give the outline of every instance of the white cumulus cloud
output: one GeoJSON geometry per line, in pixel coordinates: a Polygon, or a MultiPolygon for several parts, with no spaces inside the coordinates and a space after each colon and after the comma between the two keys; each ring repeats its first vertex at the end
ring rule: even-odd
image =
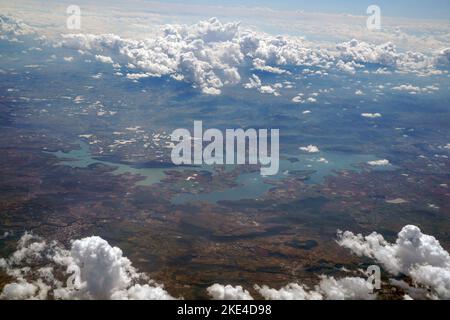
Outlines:
{"type": "Polygon", "coordinates": [[[320,151],[318,147],[313,145],[309,145],[305,147],[300,147],[300,150],[308,153],[319,153],[320,151]]]}
{"type": "Polygon", "coordinates": [[[227,285],[215,284],[207,288],[208,293],[213,299],[218,300],[254,300],[250,294],[247,290],[243,289],[242,286],[235,286],[227,285]]]}
{"type": "Polygon", "coordinates": [[[389,272],[394,275],[402,274],[411,277],[415,284],[431,290],[430,298],[435,298],[450,299],[450,255],[440,244],[436,238],[422,233],[418,227],[411,225],[407,225],[401,230],[395,243],[390,243],[385,240],[382,235],[374,232],[366,237],[360,234],[356,235],[348,231],[339,233],[338,244],[349,249],[355,254],[359,256],[365,256],[373,259],[379,263],[389,272]]]}
{"type": "Polygon", "coordinates": [[[0,295],[0,299],[44,299],[52,297],[56,299],[173,299],[173,297],[159,285],[153,282],[146,274],[140,273],[135,269],[119,248],[110,246],[107,241],[99,237],[90,237],[73,241],[69,251],[55,242],[48,243],[40,238],[27,233],[19,241],[17,250],[8,259],[0,259],[0,267],[11,277],[15,279],[12,283],[7,284],[0,295]]]}
{"type": "Polygon", "coordinates": [[[367,118],[371,118],[373,119],[382,117],[383,116],[379,113],[362,113],[361,116],[367,118]]]}
{"type": "Polygon", "coordinates": [[[368,161],[367,164],[371,166],[386,166],[390,165],[390,164],[389,160],[385,159],[380,159],[382,160],[378,160],[368,161]]]}
{"type": "Polygon", "coordinates": [[[373,287],[366,281],[368,280],[358,277],[347,277],[340,279],[336,279],[333,277],[322,276],[319,284],[315,286],[314,290],[309,290],[308,286],[296,283],[291,283],[277,290],[266,286],[260,286],[256,285],[255,288],[265,299],[270,300],[371,300],[376,298],[376,294],[373,291],[373,287]]]}
{"type": "Polygon", "coordinates": [[[17,36],[18,37],[34,33],[36,31],[32,27],[20,20],[8,15],[0,14],[0,39],[4,40],[8,40],[12,41],[17,40],[17,36]]]}
{"type": "Polygon", "coordinates": [[[100,62],[108,64],[114,64],[114,63],[111,57],[100,55],[95,55],[95,59],[100,62]]]}
{"type": "MultiPolygon", "coordinates": [[[[220,94],[223,87],[229,85],[235,85],[241,82],[241,69],[250,66],[255,70],[282,75],[290,75],[289,67],[298,66],[319,68],[316,72],[322,75],[328,75],[328,71],[333,68],[351,74],[355,73],[367,64],[375,64],[383,68],[391,68],[409,72],[433,69],[437,58],[413,52],[398,52],[395,46],[391,43],[376,45],[356,40],[342,43],[333,48],[321,48],[305,41],[302,37],[284,36],[275,36],[242,28],[239,23],[222,23],[216,17],[190,25],[166,25],[160,29],[157,36],[141,40],[125,39],[113,34],[94,35],[90,34],[65,34],[57,46],[61,46],[90,53],[98,57],[109,57],[122,64],[131,66],[150,76],[169,76],[176,80],[185,81],[206,94],[220,94]]],[[[260,92],[279,95],[275,88],[270,84],[257,86],[260,92]]],[[[443,53],[439,53],[440,61],[442,61],[443,53]]]]}

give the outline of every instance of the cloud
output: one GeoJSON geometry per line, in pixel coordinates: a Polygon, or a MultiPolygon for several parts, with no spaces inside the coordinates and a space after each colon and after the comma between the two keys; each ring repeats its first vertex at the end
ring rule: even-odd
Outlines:
{"type": "Polygon", "coordinates": [[[368,161],[367,164],[371,166],[386,166],[390,165],[390,164],[389,160],[385,159],[381,159],[381,160],[368,161]]]}
{"type": "Polygon", "coordinates": [[[304,104],[305,102],[305,100],[303,98],[303,94],[300,94],[298,95],[293,98],[292,97],[292,102],[296,103],[300,103],[304,104]]]}
{"type": "Polygon", "coordinates": [[[267,94],[272,94],[276,96],[280,95],[276,88],[269,85],[263,85],[260,78],[256,75],[254,74],[249,78],[249,82],[244,84],[244,88],[249,89],[257,89],[260,93],[267,94]]]}
{"type": "Polygon", "coordinates": [[[260,295],[267,300],[322,300],[323,296],[319,293],[314,291],[308,291],[307,287],[296,283],[291,283],[282,288],[278,290],[269,287],[265,285],[261,286],[255,285],[255,290],[257,290],[260,295]]]}
{"type": "MultiPolygon", "coordinates": [[[[359,300],[370,300],[375,299],[377,295],[373,291],[373,287],[365,279],[357,277],[347,277],[340,279],[336,279],[333,277],[321,276],[319,284],[315,286],[315,288],[311,290],[305,285],[297,283],[291,283],[279,289],[275,289],[265,285],[261,286],[257,285],[254,286],[255,291],[262,297],[267,300],[359,300]]],[[[215,284],[207,288],[207,292],[213,299],[220,300],[254,300],[248,291],[239,286],[234,287],[230,285],[225,285],[215,284]]]]}
{"type": "Polygon", "coordinates": [[[108,64],[114,64],[114,62],[111,57],[100,55],[95,55],[95,59],[100,62],[108,64]]]}
{"type": "MultiPolygon", "coordinates": [[[[72,241],[70,251],[54,241],[48,242],[27,232],[21,238],[18,243],[17,250],[9,257],[5,259],[0,259],[0,266],[14,281],[5,285],[0,295],[0,299],[107,299],[128,300],[132,299],[141,300],[174,299],[162,286],[155,283],[146,274],[138,272],[132,265],[119,248],[110,246],[107,241],[99,237],[89,237],[72,241]]],[[[312,291],[302,284],[292,283],[278,290],[263,286],[256,285],[254,289],[265,299],[294,299],[298,300],[329,299],[335,300],[342,299],[373,299],[372,289],[363,278],[351,277],[339,279],[322,275],[319,283],[312,291]]],[[[219,300],[253,300],[251,294],[241,286],[215,284],[205,289],[211,298],[219,300]]]]}
{"type": "Polygon", "coordinates": [[[323,296],[328,300],[371,300],[376,298],[376,294],[373,293],[373,287],[368,283],[366,279],[358,277],[347,277],[337,280],[332,277],[322,277],[322,278],[317,291],[322,292],[323,296]]]}
{"type": "Polygon", "coordinates": [[[305,147],[302,147],[298,148],[302,151],[309,153],[319,153],[320,151],[318,147],[313,145],[309,145],[305,147]]]}
{"type": "Polygon", "coordinates": [[[333,277],[321,276],[320,284],[316,285],[314,290],[310,290],[304,285],[296,283],[289,284],[278,290],[264,286],[261,287],[256,285],[255,288],[264,299],[271,300],[371,300],[376,298],[376,294],[373,293],[373,289],[366,279],[355,277],[346,277],[338,280],[333,277]]]}
{"type": "Polygon", "coordinates": [[[259,88],[260,88],[262,84],[260,79],[257,75],[253,74],[249,79],[249,82],[245,84],[244,83],[244,88],[248,89],[259,88]]]}
{"type": "Polygon", "coordinates": [[[373,119],[382,117],[383,116],[379,113],[362,113],[361,116],[366,118],[370,118],[373,119]]]}
{"type": "Polygon", "coordinates": [[[230,285],[225,285],[215,284],[207,288],[207,292],[209,296],[210,296],[215,300],[253,300],[253,298],[248,291],[244,289],[240,286],[236,286],[234,287],[230,285]]]}
{"type": "Polygon", "coordinates": [[[11,300],[39,299],[45,299],[47,292],[47,287],[41,282],[36,282],[36,284],[29,283],[23,280],[8,284],[4,288],[1,295],[0,294],[0,299],[11,300]]]}
{"type": "Polygon", "coordinates": [[[277,67],[268,66],[266,65],[264,60],[257,58],[253,60],[253,66],[255,70],[264,71],[269,73],[280,74],[288,73],[288,71],[282,69],[277,67]]]}
{"type": "MultiPolygon", "coordinates": [[[[365,12],[361,12],[362,16],[352,15],[344,13],[335,14],[285,9],[281,10],[258,6],[244,5],[228,5],[224,6],[220,3],[207,5],[195,3],[149,2],[118,3],[114,7],[91,3],[89,7],[90,15],[83,15],[83,30],[90,33],[115,33],[128,37],[141,38],[148,37],[149,33],[157,32],[158,25],[167,21],[178,21],[190,23],[194,21],[219,14],[225,20],[231,21],[237,20],[256,27],[260,30],[275,30],[280,33],[291,34],[300,29],[309,40],[314,37],[320,41],[335,42],[354,38],[370,42],[379,43],[391,41],[397,44],[402,51],[413,50],[425,50],[429,52],[449,47],[448,26],[445,21],[434,20],[424,21],[413,19],[403,19],[384,17],[383,22],[383,29],[376,32],[367,32],[365,12]]],[[[33,26],[40,27],[43,33],[47,35],[58,35],[68,31],[63,21],[67,18],[66,12],[57,5],[48,6],[47,10],[37,13],[33,6],[3,3],[2,12],[9,12],[14,13],[26,20],[33,26]]]]}
{"type": "Polygon", "coordinates": [[[410,84],[403,84],[405,85],[401,85],[393,87],[392,90],[399,91],[406,91],[412,94],[416,94],[422,91],[422,90],[420,87],[414,86],[410,84]]]}
{"type": "Polygon", "coordinates": [[[137,80],[150,77],[151,76],[145,73],[128,73],[126,76],[127,79],[133,80],[137,80]]]}
{"type": "Polygon", "coordinates": [[[405,53],[397,51],[396,46],[391,42],[386,43],[379,45],[370,44],[365,42],[354,39],[348,42],[344,42],[336,46],[337,52],[337,57],[340,59],[338,63],[342,69],[350,73],[352,73],[355,67],[362,64],[375,64],[384,67],[388,67],[395,68],[406,71],[411,71],[429,68],[433,65],[433,60],[432,58],[421,53],[413,52],[409,51],[405,53]]]}
{"type": "Polygon", "coordinates": [[[450,299],[450,255],[440,244],[436,238],[422,233],[418,227],[411,225],[407,225],[401,230],[395,243],[390,243],[385,240],[382,235],[375,233],[365,236],[360,234],[356,235],[348,231],[338,234],[338,244],[343,247],[350,249],[354,254],[371,258],[381,264],[390,273],[394,275],[402,274],[410,277],[416,285],[430,289],[431,293],[428,297],[435,298],[450,299]]]}
{"type": "MultiPolygon", "coordinates": [[[[94,35],[90,34],[66,34],[57,45],[91,53],[97,57],[106,55],[121,63],[131,65],[147,75],[156,77],[169,76],[177,80],[184,81],[206,94],[220,94],[223,87],[235,85],[241,82],[240,69],[250,66],[255,70],[282,75],[290,75],[289,69],[296,66],[315,67],[321,75],[328,75],[328,71],[333,68],[351,74],[355,73],[367,64],[375,64],[382,68],[397,69],[410,72],[433,69],[433,59],[420,53],[408,52],[398,52],[395,46],[391,43],[376,45],[356,40],[342,43],[333,48],[322,48],[312,45],[300,37],[286,36],[275,36],[242,28],[239,23],[221,23],[216,17],[190,25],[166,25],[159,30],[159,35],[141,40],[125,39],[113,34],[94,35]]],[[[279,95],[276,89],[271,84],[261,85],[257,86],[259,92],[279,95]]],[[[250,79],[250,85],[245,87],[255,86],[250,79]]]]}
{"type": "Polygon", "coordinates": [[[18,37],[31,34],[36,31],[31,27],[22,21],[13,17],[2,14],[0,14],[0,39],[12,41],[16,41],[18,37]]]}
{"type": "Polygon", "coordinates": [[[383,75],[388,75],[393,73],[386,68],[379,68],[374,72],[373,72],[374,74],[383,75]]]}
{"type": "Polygon", "coordinates": [[[450,48],[448,48],[441,50],[437,55],[436,60],[436,64],[441,66],[448,67],[450,66],[450,48]]]}
{"type": "Polygon", "coordinates": [[[219,94],[223,86],[229,84],[235,84],[240,82],[240,76],[236,67],[242,63],[244,57],[239,44],[237,35],[239,24],[235,23],[222,24],[216,19],[210,19],[191,26],[181,25],[166,25],[162,31],[163,35],[155,38],[139,41],[121,38],[115,35],[89,35],[81,34],[63,35],[63,40],[60,45],[76,49],[88,50],[92,53],[103,52],[109,52],[126,61],[150,76],[157,76],[182,75],[182,79],[201,89],[205,94],[219,94]]]}
{"type": "Polygon", "coordinates": [[[356,66],[363,66],[359,65],[352,61],[348,62],[344,62],[341,60],[339,60],[336,65],[336,68],[341,71],[348,74],[353,75],[356,73],[356,69],[355,71],[356,66]]]}
{"type": "Polygon", "coordinates": [[[404,91],[414,95],[416,94],[423,93],[432,93],[436,91],[439,91],[440,89],[438,85],[430,85],[422,88],[411,84],[405,84],[393,87],[392,86],[392,90],[399,91],[404,91]]]}
{"type": "Polygon", "coordinates": [[[110,297],[115,300],[172,300],[175,299],[166,292],[161,286],[157,286],[146,284],[142,285],[140,284],[136,284],[126,289],[117,291],[115,291],[110,297]]]}
{"type": "MultiPolygon", "coordinates": [[[[137,299],[141,300],[154,299],[174,299],[161,285],[157,284],[145,274],[137,271],[119,248],[110,246],[108,242],[99,237],[89,237],[72,241],[70,251],[54,241],[48,242],[27,232],[18,242],[17,250],[6,259],[0,259],[0,267],[14,280],[4,286],[0,295],[0,299],[137,299]]],[[[389,243],[383,237],[375,232],[365,237],[360,234],[356,235],[351,232],[338,232],[338,245],[349,249],[356,255],[369,257],[382,265],[392,276],[405,275],[413,279],[413,286],[402,280],[390,279],[391,285],[401,288],[407,293],[406,298],[434,298],[450,299],[450,256],[434,237],[422,233],[417,226],[405,226],[399,234],[395,243],[389,243]]],[[[279,289],[256,285],[254,289],[263,299],[278,300],[347,300],[351,299],[364,300],[377,298],[372,285],[365,277],[344,277],[339,279],[321,274],[319,283],[312,288],[300,283],[290,283],[279,289]]],[[[215,284],[205,289],[211,298],[219,300],[253,300],[252,294],[241,286],[215,284]]]]}
{"type": "Polygon", "coordinates": [[[56,242],[48,243],[40,238],[27,233],[19,240],[17,249],[8,259],[0,259],[0,268],[4,269],[7,274],[15,280],[4,287],[0,299],[45,299],[51,297],[57,299],[174,299],[161,286],[153,282],[146,274],[140,273],[135,269],[119,248],[110,246],[108,242],[99,237],[90,237],[72,241],[71,249],[67,250],[56,242]]]}

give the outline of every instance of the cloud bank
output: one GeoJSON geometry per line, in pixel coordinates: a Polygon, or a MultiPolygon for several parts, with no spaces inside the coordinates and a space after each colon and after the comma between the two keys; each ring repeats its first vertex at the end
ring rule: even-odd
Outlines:
{"type": "Polygon", "coordinates": [[[338,244],[351,250],[354,254],[371,258],[383,265],[386,270],[393,275],[397,275],[402,274],[410,277],[417,286],[425,287],[431,291],[428,295],[429,298],[450,299],[450,255],[440,244],[436,238],[422,233],[420,229],[415,226],[409,225],[404,227],[398,235],[396,242],[392,244],[386,241],[380,234],[374,233],[364,237],[360,234],[356,235],[348,231],[339,233],[339,237],[338,244]]]}
{"type": "Polygon", "coordinates": [[[173,299],[173,297],[164,290],[162,286],[155,283],[144,274],[137,271],[119,248],[110,246],[107,241],[95,236],[73,241],[70,250],[66,250],[56,242],[48,243],[40,238],[27,233],[19,240],[17,249],[8,259],[0,259],[0,267],[11,277],[15,279],[12,283],[7,284],[0,295],[0,299],[126,299],[154,300],[159,299],[173,299]]]}
{"type": "MultiPolygon", "coordinates": [[[[167,76],[179,81],[184,81],[206,94],[215,95],[221,94],[224,87],[242,83],[242,75],[250,70],[259,73],[252,76],[246,86],[257,88],[259,92],[280,95],[276,88],[269,84],[263,85],[260,77],[265,74],[272,74],[284,77],[295,76],[295,68],[313,68],[322,75],[333,73],[344,73],[353,75],[362,69],[368,72],[366,67],[375,65],[379,70],[420,73],[424,75],[438,73],[443,69],[448,69],[450,60],[450,48],[445,48],[432,55],[409,51],[400,53],[392,42],[376,45],[355,39],[332,46],[323,47],[296,36],[276,36],[245,29],[238,22],[222,23],[216,17],[190,25],[172,24],[163,26],[149,38],[139,40],[124,38],[114,34],[62,34],[60,39],[47,40],[55,46],[73,49],[83,54],[91,55],[97,61],[120,67],[119,63],[135,71],[131,72],[122,70],[125,77],[132,79],[134,74],[140,74],[139,78],[167,76]]],[[[0,38],[11,40],[34,31],[31,27],[20,21],[8,16],[0,15],[0,38]]],[[[293,102],[302,102],[302,97],[296,97],[293,102]]]]}
{"type": "Polygon", "coordinates": [[[296,283],[289,284],[278,290],[270,288],[267,286],[255,286],[255,290],[257,290],[261,296],[268,300],[374,300],[377,296],[373,291],[373,287],[364,278],[356,277],[346,277],[338,280],[333,277],[321,276],[320,284],[316,285],[314,290],[309,290],[307,286],[296,283]]]}
{"type": "Polygon", "coordinates": [[[215,284],[207,288],[208,295],[215,300],[253,300],[253,298],[248,291],[242,288],[242,286],[238,286],[234,287],[230,285],[225,285],[215,284]]]}
{"type": "MultiPolygon", "coordinates": [[[[399,52],[393,43],[376,45],[356,40],[340,43],[334,48],[322,48],[313,45],[300,37],[284,36],[275,36],[242,28],[239,23],[221,23],[216,17],[190,25],[165,25],[160,31],[160,35],[153,38],[141,40],[124,39],[114,34],[95,35],[91,34],[72,34],[62,35],[63,39],[57,45],[93,54],[101,61],[116,61],[140,70],[145,75],[155,77],[169,76],[177,80],[183,80],[207,94],[218,95],[226,85],[235,85],[241,82],[241,69],[245,68],[260,72],[281,75],[290,75],[292,67],[313,67],[326,71],[342,72],[352,74],[371,65],[406,72],[430,71],[439,66],[448,65],[448,50],[440,52],[434,57],[415,52],[399,52]]],[[[271,93],[277,95],[275,89],[269,86],[263,86],[258,75],[252,75],[245,87],[256,88],[262,93],[271,93]]]]}
{"type": "Polygon", "coordinates": [[[13,18],[13,17],[2,14],[0,14],[0,39],[2,40],[17,41],[17,37],[26,35],[34,33],[34,29],[25,23],[21,20],[13,18]]]}
{"type": "MultiPolygon", "coordinates": [[[[140,300],[175,299],[163,287],[135,269],[119,248],[110,246],[108,242],[99,237],[89,237],[73,241],[69,251],[56,242],[48,242],[27,232],[18,242],[17,250],[8,258],[0,260],[0,266],[13,281],[5,285],[0,295],[0,299],[135,299],[140,300]]],[[[390,285],[403,289],[408,294],[403,298],[432,299],[450,299],[450,255],[433,236],[423,234],[417,226],[408,225],[401,230],[395,243],[389,243],[379,234],[375,232],[367,236],[339,231],[337,243],[357,255],[370,258],[381,265],[392,277],[405,276],[412,280],[412,285],[402,279],[394,278],[389,280],[390,285]]],[[[270,300],[368,300],[380,298],[366,277],[337,277],[321,275],[318,284],[311,288],[301,283],[292,282],[279,289],[272,288],[266,285],[257,285],[253,287],[256,297],[241,286],[224,285],[216,283],[207,288],[206,292],[212,299],[223,300],[251,300],[255,298],[262,298],[270,300]]]]}

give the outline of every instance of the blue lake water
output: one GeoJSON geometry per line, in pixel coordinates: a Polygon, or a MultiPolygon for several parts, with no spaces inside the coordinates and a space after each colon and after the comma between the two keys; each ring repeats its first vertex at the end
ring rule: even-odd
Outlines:
{"type": "Polygon", "coordinates": [[[93,158],[90,152],[89,147],[86,143],[82,142],[81,141],[79,150],[73,150],[67,153],[62,152],[60,151],[51,153],[64,161],[64,164],[72,167],[83,168],[93,164],[99,163],[110,166],[113,166],[117,168],[112,173],[117,175],[126,174],[124,173],[140,175],[146,178],[136,183],[139,185],[151,185],[159,182],[166,176],[164,172],[165,171],[174,169],[168,168],[136,168],[127,164],[113,163],[99,160],[93,158]]]}
{"type": "Polygon", "coordinates": [[[287,158],[294,157],[298,159],[298,162],[292,162],[288,160],[280,160],[280,169],[278,174],[273,176],[267,177],[261,176],[259,172],[248,173],[240,175],[237,179],[238,187],[208,193],[198,194],[192,194],[186,193],[175,196],[171,201],[175,204],[181,204],[189,202],[198,201],[214,202],[221,201],[235,201],[245,199],[258,199],[274,186],[265,182],[267,180],[280,180],[286,178],[290,171],[314,171],[306,182],[312,184],[321,183],[324,177],[331,174],[335,171],[346,170],[361,170],[356,165],[361,163],[365,163],[377,158],[371,155],[354,154],[339,152],[321,152],[313,155],[311,154],[283,155],[287,158]]]}
{"type": "MultiPolygon", "coordinates": [[[[346,170],[352,170],[357,171],[361,169],[356,165],[379,158],[372,155],[358,154],[343,152],[328,152],[324,151],[316,154],[307,154],[303,153],[287,155],[282,156],[287,159],[294,157],[299,160],[294,162],[283,159],[280,160],[280,169],[278,175],[267,177],[261,176],[259,172],[245,173],[240,175],[237,179],[238,186],[214,192],[197,194],[183,193],[177,195],[172,198],[172,203],[177,204],[182,204],[197,201],[215,202],[220,201],[235,201],[245,199],[258,199],[274,186],[265,182],[268,180],[280,180],[287,177],[290,171],[313,171],[306,183],[316,184],[322,182],[325,177],[337,171],[346,170]]],[[[166,175],[164,171],[173,170],[184,170],[180,168],[137,168],[127,164],[120,164],[97,160],[93,158],[90,152],[89,147],[86,143],[80,142],[80,150],[75,150],[65,153],[60,151],[51,153],[64,162],[64,165],[68,165],[72,167],[86,167],[93,164],[98,163],[116,167],[112,173],[118,175],[128,173],[142,176],[145,178],[136,184],[146,186],[161,182],[166,175]]],[[[204,166],[189,168],[191,170],[203,170],[214,171],[214,166],[204,166]]],[[[376,170],[385,169],[387,168],[373,168],[376,170]]]]}

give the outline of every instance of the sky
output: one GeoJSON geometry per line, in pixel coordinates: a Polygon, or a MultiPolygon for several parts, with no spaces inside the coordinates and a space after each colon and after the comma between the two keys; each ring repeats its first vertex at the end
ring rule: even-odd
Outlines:
{"type": "MultiPolygon", "coordinates": [[[[189,3],[217,5],[222,5],[235,6],[237,5],[270,7],[276,9],[284,9],[297,10],[314,11],[332,13],[345,13],[357,15],[365,15],[368,5],[378,5],[382,9],[382,13],[387,16],[413,18],[436,19],[450,19],[450,0],[350,0],[318,0],[314,1],[306,0],[244,0],[190,0],[189,3]]],[[[171,2],[182,3],[185,1],[179,0],[165,0],[159,2],[171,2]]]]}

